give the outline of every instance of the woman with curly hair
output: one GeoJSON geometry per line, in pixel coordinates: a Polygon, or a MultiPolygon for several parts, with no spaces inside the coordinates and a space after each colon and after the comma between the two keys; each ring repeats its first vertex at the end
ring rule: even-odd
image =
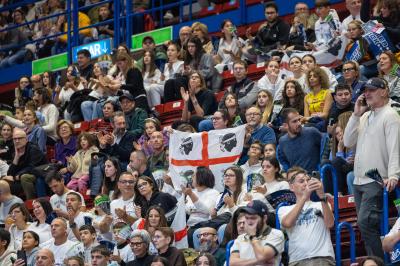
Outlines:
{"type": "Polygon", "coordinates": [[[310,93],[307,94],[304,99],[304,116],[301,121],[310,125],[308,126],[314,126],[321,131],[326,131],[326,120],[329,114],[329,111],[333,103],[333,98],[329,89],[329,81],[325,71],[318,67],[314,67],[309,70],[307,74],[307,83],[310,90],[310,93]]]}

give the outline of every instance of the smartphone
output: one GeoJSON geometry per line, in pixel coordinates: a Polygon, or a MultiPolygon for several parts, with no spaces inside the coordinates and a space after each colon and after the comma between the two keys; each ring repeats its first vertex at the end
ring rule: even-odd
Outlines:
{"type": "Polygon", "coordinates": [[[328,122],[328,126],[333,126],[335,121],[334,122],[334,118],[330,118],[328,122]]]}
{"type": "Polygon", "coordinates": [[[25,251],[21,250],[18,250],[17,253],[17,259],[22,259],[24,262],[26,266],[27,264],[27,259],[25,251]]]}
{"type": "Polygon", "coordinates": [[[362,106],[367,106],[367,103],[365,97],[364,97],[361,102],[362,106]]]}

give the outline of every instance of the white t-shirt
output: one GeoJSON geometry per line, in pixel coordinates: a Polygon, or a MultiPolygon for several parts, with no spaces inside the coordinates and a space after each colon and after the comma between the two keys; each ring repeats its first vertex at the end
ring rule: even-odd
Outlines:
{"type": "MultiPolygon", "coordinates": [[[[20,250],[22,247],[23,233],[29,229],[29,225],[26,230],[19,230],[15,224],[13,224],[9,229],[11,239],[10,242],[10,246],[13,247],[13,250],[20,250]]],[[[30,225],[30,223],[27,224],[30,225]]]]}
{"type": "Polygon", "coordinates": [[[261,164],[261,162],[258,163],[254,165],[249,165],[248,161],[246,161],[246,163],[240,166],[243,172],[243,184],[247,184],[247,179],[248,175],[255,173],[260,173],[262,169],[261,164]]]}
{"type": "MultiPolygon", "coordinates": [[[[259,265],[272,265],[279,266],[281,259],[281,255],[284,249],[284,236],[281,230],[274,229],[272,227],[269,233],[258,238],[262,246],[269,246],[275,250],[275,256],[273,265],[267,262],[259,265]]],[[[231,253],[239,253],[240,259],[254,259],[256,258],[253,247],[247,234],[242,234],[235,240],[233,245],[231,249],[231,253]]]]}
{"type": "Polygon", "coordinates": [[[267,182],[262,185],[267,188],[266,196],[277,191],[282,190],[290,189],[289,184],[287,181],[277,181],[275,180],[271,182],[267,182]]]}
{"type": "Polygon", "coordinates": [[[169,79],[174,78],[176,73],[180,73],[183,68],[184,61],[178,60],[176,62],[172,63],[172,67],[170,71],[169,67],[167,62],[164,68],[164,74],[165,78],[164,82],[169,79]]]}
{"type": "Polygon", "coordinates": [[[63,244],[59,245],[55,245],[54,243],[54,239],[53,238],[48,241],[40,245],[41,248],[47,248],[53,252],[55,261],[55,266],[62,265],[64,265],[64,259],[68,258],[68,257],[76,255],[79,250],[79,242],[75,242],[67,239],[67,241],[63,244]]]}
{"type": "Polygon", "coordinates": [[[51,229],[50,225],[46,223],[37,225],[37,222],[31,223],[27,230],[33,231],[38,234],[40,239],[40,243],[43,243],[51,239],[52,239],[51,230],[51,229]]]}
{"type": "Polygon", "coordinates": [[[278,101],[282,99],[282,92],[284,85],[285,81],[282,77],[282,73],[280,72],[276,81],[273,85],[266,74],[257,82],[257,86],[259,90],[268,90],[273,95],[273,99],[274,101],[278,101]]]}
{"type": "Polygon", "coordinates": [[[199,198],[194,204],[189,196],[187,198],[186,207],[186,211],[190,216],[187,222],[187,226],[192,226],[200,222],[206,221],[206,220],[210,219],[210,215],[211,209],[213,209],[219,197],[219,193],[216,189],[207,188],[200,192],[195,189],[193,190],[194,194],[199,198]]]}
{"type": "MultiPolygon", "coordinates": [[[[290,228],[285,228],[289,239],[289,247],[288,254],[289,252],[290,263],[310,258],[319,257],[335,257],[330,235],[330,231],[326,226],[324,222],[321,202],[317,202],[307,201],[303,207],[294,227],[290,228]]],[[[279,220],[281,223],[282,219],[296,206],[294,205],[281,207],[278,212],[279,220]]]]}
{"type": "MultiPolygon", "coordinates": [[[[66,202],[66,198],[69,191],[67,191],[67,192],[60,196],[56,194],[53,194],[50,198],[50,203],[53,209],[60,209],[65,212],[67,212],[66,202]]],[[[78,192],[74,192],[79,194],[81,198],[82,206],[86,206],[85,203],[83,196],[78,192]]]]}
{"type": "Polygon", "coordinates": [[[134,195],[133,197],[125,201],[121,197],[110,202],[111,215],[116,218],[117,218],[115,211],[116,208],[124,209],[125,206],[126,210],[126,211],[128,215],[132,217],[137,218],[135,212],[134,195]]]}

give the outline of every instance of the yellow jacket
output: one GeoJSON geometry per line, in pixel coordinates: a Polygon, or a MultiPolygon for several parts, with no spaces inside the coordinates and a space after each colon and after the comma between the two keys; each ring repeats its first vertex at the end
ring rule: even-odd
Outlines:
{"type": "MultiPolygon", "coordinates": [[[[78,22],[79,28],[90,26],[91,24],[90,18],[85,14],[81,12],[79,12],[78,15],[78,22]]],[[[87,29],[80,30],[79,33],[89,37],[91,36],[91,28],[87,28],[87,29]]],[[[67,34],[66,34],[59,36],[59,40],[66,43],[67,41],[67,34]]],[[[68,30],[68,25],[66,22],[64,25],[64,32],[67,32],[68,30]]],[[[71,30],[72,32],[72,27],[71,30]]]]}

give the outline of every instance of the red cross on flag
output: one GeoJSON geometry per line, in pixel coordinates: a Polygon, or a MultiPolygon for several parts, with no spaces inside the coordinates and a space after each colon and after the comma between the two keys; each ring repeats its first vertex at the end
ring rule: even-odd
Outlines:
{"type": "Polygon", "coordinates": [[[190,133],[177,131],[173,131],[170,137],[169,148],[169,173],[172,179],[173,184],[175,188],[180,188],[181,185],[185,185],[190,181],[193,174],[198,166],[206,166],[212,171],[215,177],[215,189],[221,192],[224,190],[223,181],[223,174],[226,168],[236,163],[241,155],[243,148],[245,133],[245,125],[233,128],[218,130],[212,130],[208,132],[194,133],[190,133]]]}

